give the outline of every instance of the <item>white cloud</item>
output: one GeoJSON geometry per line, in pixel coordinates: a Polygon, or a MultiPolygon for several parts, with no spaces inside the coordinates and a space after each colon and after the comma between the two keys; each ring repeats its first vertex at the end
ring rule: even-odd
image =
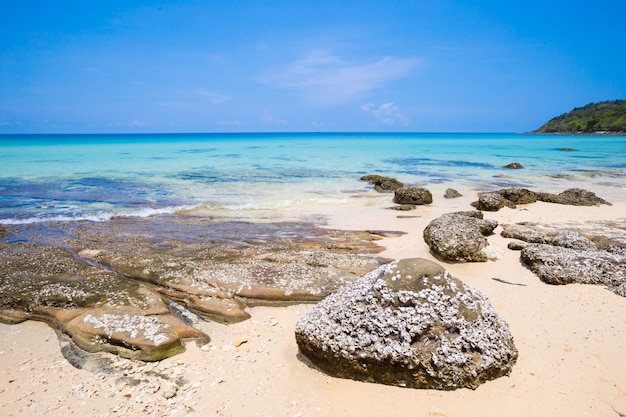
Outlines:
{"type": "Polygon", "coordinates": [[[308,99],[318,104],[338,104],[353,100],[368,91],[382,87],[390,81],[407,75],[418,63],[418,59],[412,59],[393,57],[386,57],[373,62],[359,63],[346,62],[341,58],[324,50],[317,50],[309,53],[304,58],[294,62],[283,69],[261,78],[262,82],[284,88],[292,89],[308,99]]]}
{"type": "Polygon", "coordinates": [[[393,102],[388,102],[382,104],[377,107],[374,103],[368,103],[360,106],[361,109],[366,112],[371,113],[378,122],[388,125],[394,125],[397,123],[404,125],[410,125],[410,120],[406,114],[399,111],[398,107],[393,102]]]}
{"type": "Polygon", "coordinates": [[[230,97],[220,93],[200,88],[198,88],[197,93],[203,96],[208,98],[209,102],[214,105],[217,105],[226,102],[230,100],[230,97]]]}
{"type": "Polygon", "coordinates": [[[261,118],[263,122],[263,123],[273,125],[284,125],[288,124],[287,120],[281,119],[271,114],[266,110],[262,115],[261,118]]]}

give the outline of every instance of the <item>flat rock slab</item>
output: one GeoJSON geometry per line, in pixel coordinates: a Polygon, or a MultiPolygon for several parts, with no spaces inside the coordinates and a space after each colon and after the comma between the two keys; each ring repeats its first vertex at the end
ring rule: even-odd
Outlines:
{"type": "MultiPolygon", "coordinates": [[[[149,218],[118,218],[105,222],[64,222],[27,225],[1,230],[6,237],[0,243],[0,321],[14,323],[27,320],[44,321],[71,337],[76,345],[90,352],[105,351],[129,358],[153,361],[181,352],[185,339],[208,340],[208,336],[169,313],[174,304],[210,319],[228,323],[248,319],[247,306],[317,301],[389,260],[376,256],[383,248],[376,244],[382,233],[350,232],[326,229],[305,223],[282,223],[260,224],[218,221],[201,217],[157,216],[149,218]]],[[[399,235],[388,230],[385,236],[399,235]]]]}
{"type": "Polygon", "coordinates": [[[452,276],[437,264],[427,260],[414,258],[401,260],[380,267],[357,281],[347,285],[318,304],[296,324],[295,335],[300,350],[313,364],[332,376],[405,387],[450,390],[464,387],[474,389],[485,381],[509,374],[518,354],[509,329],[482,294],[452,276]]]}
{"type": "Polygon", "coordinates": [[[546,224],[527,222],[503,226],[502,236],[506,238],[517,239],[527,243],[510,242],[509,248],[521,250],[521,258],[540,279],[547,283],[560,285],[574,283],[606,285],[612,292],[626,297],[626,225],[623,221],[615,220],[613,221],[592,221],[580,223],[556,224],[546,224]]]}

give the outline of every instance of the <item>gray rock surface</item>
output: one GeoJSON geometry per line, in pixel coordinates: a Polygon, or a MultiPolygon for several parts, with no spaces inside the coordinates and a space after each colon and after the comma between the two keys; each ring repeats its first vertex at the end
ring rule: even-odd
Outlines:
{"type": "Polygon", "coordinates": [[[436,263],[423,259],[404,259],[381,267],[327,297],[297,323],[295,333],[300,351],[319,368],[332,376],[405,387],[450,390],[464,387],[474,389],[485,381],[509,374],[518,354],[508,327],[481,293],[452,276],[436,263]]]}
{"type": "Polygon", "coordinates": [[[523,165],[518,162],[512,162],[514,163],[510,163],[504,166],[504,168],[511,169],[522,169],[523,167],[523,165]]]}
{"type": "Polygon", "coordinates": [[[502,225],[503,229],[501,236],[520,240],[530,243],[537,243],[546,244],[574,249],[585,250],[598,250],[597,246],[590,240],[580,233],[575,231],[551,228],[541,227],[537,225],[520,223],[512,225],[502,225]]]}
{"type": "Polygon", "coordinates": [[[445,214],[431,221],[423,233],[424,239],[435,255],[448,262],[484,262],[489,259],[483,250],[488,244],[486,236],[492,233],[499,223],[493,220],[484,220],[482,212],[470,211],[445,214]]]}
{"type": "Polygon", "coordinates": [[[521,253],[521,258],[540,279],[547,283],[560,285],[574,283],[606,285],[610,290],[621,296],[626,296],[626,256],[611,253],[599,250],[581,250],[544,244],[532,244],[525,247],[521,253]]]}
{"type": "Polygon", "coordinates": [[[401,204],[424,205],[431,204],[433,200],[431,192],[425,188],[416,186],[406,186],[395,190],[394,203],[401,204]]]}

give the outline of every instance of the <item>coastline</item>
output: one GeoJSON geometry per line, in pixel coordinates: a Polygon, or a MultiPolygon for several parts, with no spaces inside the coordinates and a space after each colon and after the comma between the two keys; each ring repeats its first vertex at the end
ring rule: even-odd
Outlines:
{"type": "MultiPolygon", "coordinates": [[[[187,342],[187,351],[157,363],[134,363],[118,357],[113,374],[94,373],[73,368],[60,353],[59,342],[53,330],[43,323],[28,322],[17,325],[0,325],[0,350],[4,359],[0,368],[0,415],[133,415],[172,416],[195,415],[242,416],[373,416],[393,414],[403,416],[520,416],[537,415],[568,416],[575,415],[618,416],[626,413],[626,356],[626,336],[623,331],[626,314],[626,300],[600,286],[575,284],[556,286],[546,284],[520,263],[519,253],[506,249],[507,240],[500,236],[500,225],[488,239],[499,260],[484,263],[446,264],[433,258],[422,238],[422,231],[429,221],[443,213],[470,209],[469,203],[476,198],[469,195],[456,199],[437,198],[433,204],[407,212],[389,211],[390,195],[380,194],[361,204],[358,198],[348,208],[325,214],[326,227],[347,230],[399,230],[407,233],[400,237],[383,238],[378,243],[386,248],[380,255],[392,258],[423,257],[443,265],[448,271],[487,296],[496,310],[509,325],[520,355],[511,375],[485,383],[475,390],[462,389],[448,392],[400,388],[333,378],[307,366],[299,357],[293,334],[296,321],[313,306],[308,304],[285,307],[255,307],[248,309],[252,319],[229,325],[199,320],[195,325],[211,336],[211,343],[203,347],[187,342]],[[171,382],[178,382],[175,395],[166,394],[171,382]],[[507,285],[491,278],[501,278],[524,286],[507,285]]],[[[541,202],[484,213],[486,218],[497,220],[500,224],[524,221],[577,224],[589,221],[625,221],[626,199],[608,198],[614,205],[593,207],[562,206],[541,202]]],[[[621,191],[613,189],[616,198],[621,191]]]]}

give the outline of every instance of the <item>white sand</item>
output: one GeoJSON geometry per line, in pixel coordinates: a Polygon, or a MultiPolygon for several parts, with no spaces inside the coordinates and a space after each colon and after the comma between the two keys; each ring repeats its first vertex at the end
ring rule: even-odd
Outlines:
{"type": "MultiPolygon", "coordinates": [[[[508,250],[499,226],[489,239],[490,249],[501,252],[501,259],[484,263],[444,265],[451,273],[483,292],[510,326],[520,356],[510,376],[485,383],[475,390],[462,389],[448,392],[400,388],[333,378],[307,366],[299,360],[293,330],[297,319],[313,306],[307,305],[279,308],[259,307],[250,309],[252,320],[228,326],[205,321],[198,326],[212,337],[212,343],[203,350],[190,342],[187,352],[158,364],[131,365],[125,360],[118,360],[119,374],[106,376],[75,369],[61,356],[56,335],[45,324],[29,322],[14,326],[0,325],[0,416],[27,415],[55,415],[263,416],[450,416],[603,416],[618,417],[626,412],[626,300],[600,286],[580,285],[554,286],[545,284],[521,264],[518,252],[508,250]],[[157,371],[174,379],[183,375],[186,381],[173,398],[165,399],[166,380],[150,378],[149,370],[157,371]],[[118,381],[124,374],[149,380],[133,388],[118,381]],[[506,285],[493,279],[499,277],[525,286],[506,285]]],[[[329,226],[346,229],[381,229],[406,231],[407,235],[380,241],[387,249],[382,255],[396,258],[423,257],[434,260],[422,238],[422,231],[429,221],[443,213],[470,209],[471,197],[449,200],[437,199],[433,205],[408,212],[388,211],[389,196],[368,200],[368,206],[357,205],[334,215],[329,226]]],[[[541,222],[576,222],[619,219],[626,225],[626,202],[626,198],[610,207],[575,207],[541,203],[484,214],[488,218],[507,223],[529,220],[541,222]]]]}

